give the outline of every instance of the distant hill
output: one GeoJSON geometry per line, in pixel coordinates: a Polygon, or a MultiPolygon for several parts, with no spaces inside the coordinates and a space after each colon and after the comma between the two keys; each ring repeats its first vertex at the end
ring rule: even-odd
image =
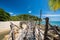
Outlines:
{"type": "Polygon", "coordinates": [[[38,21],[36,20],[41,20],[39,17],[28,14],[20,14],[22,15],[12,16],[11,15],[10,20],[13,21],[24,21],[31,20],[38,21]]]}
{"type": "Polygon", "coordinates": [[[38,20],[42,20],[38,17],[33,15],[27,14],[22,14],[14,16],[12,16],[7,12],[1,8],[0,9],[0,21],[21,21],[25,20],[23,21],[32,20],[37,21],[38,20]]]}

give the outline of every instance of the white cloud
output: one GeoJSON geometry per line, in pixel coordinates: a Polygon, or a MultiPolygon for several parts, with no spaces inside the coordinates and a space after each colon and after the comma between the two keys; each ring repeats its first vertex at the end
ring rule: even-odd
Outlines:
{"type": "Polygon", "coordinates": [[[10,15],[13,15],[15,13],[9,12],[10,15]]]}
{"type": "Polygon", "coordinates": [[[52,21],[60,21],[59,17],[60,19],[60,14],[46,14],[41,16],[44,17],[42,18],[49,17],[49,20],[52,21]]]}
{"type": "Polygon", "coordinates": [[[28,13],[31,13],[31,11],[28,11],[28,13]]]}
{"type": "Polygon", "coordinates": [[[48,19],[51,21],[60,21],[60,18],[59,20],[60,17],[51,17],[48,19]]]}
{"type": "MultiPolygon", "coordinates": [[[[42,14],[42,17],[60,17],[60,14],[42,14]]],[[[39,17],[41,16],[39,15],[34,15],[39,17]]]]}
{"type": "Polygon", "coordinates": [[[52,14],[54,15],[50,14],[46,14],[41,16],[52,17],[56,17],[60,16],[60,14],[54,14],[56,15],[52,14]]]}
{"type": "Polygon", "coordinates": [[[16,14],[12,15],[15,16],[16,16],[16,14]]]}
{"type": "Polygon", "coordinates": [[[16,16],[17,15],[12,12],[10,12],[8,13],[12,16],[16,16]]]}

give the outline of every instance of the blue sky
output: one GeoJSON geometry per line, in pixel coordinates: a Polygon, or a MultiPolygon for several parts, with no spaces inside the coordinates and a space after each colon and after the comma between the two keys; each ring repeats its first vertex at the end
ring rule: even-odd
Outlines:
{"type": "Polygon", "coordinates": [[[59,17],[60,19],[60,11],[59,13],[60,10],[55,11],[55,12],[49,9],[48,0],[0,0],[0,8],[3,8],[7,13],[8,11],[11,15],[16,16],[14,15],[25,14],[31,14],[39,17],[40,10],[42,9],[42,18],[49,17],[50,19],[50,21],[60,21],[59,17]]]}

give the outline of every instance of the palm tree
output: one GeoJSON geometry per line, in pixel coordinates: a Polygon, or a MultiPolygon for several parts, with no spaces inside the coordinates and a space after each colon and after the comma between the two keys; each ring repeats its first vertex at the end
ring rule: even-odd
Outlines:
{"type": "Polygon", "coordinates": [[[60,0],[49,0],[49,3],[48,1],[50,9],[52,10],[56,10],[60,9],[60,0]]]}

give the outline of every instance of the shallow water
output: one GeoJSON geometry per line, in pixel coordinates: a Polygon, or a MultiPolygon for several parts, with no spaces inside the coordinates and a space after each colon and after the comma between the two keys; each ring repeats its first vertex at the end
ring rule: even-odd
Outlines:
{"type": "MultiPolygon", "coordinates": [[[[56,25],[60,27],[60,21],[50,21],[48,22],[52,25],[56,25]]],[[[43,21],[40,23],[45,25],[45,21],[43,21]]],[[[39,23],[38,21],[37,25],[39,23]]]]}

